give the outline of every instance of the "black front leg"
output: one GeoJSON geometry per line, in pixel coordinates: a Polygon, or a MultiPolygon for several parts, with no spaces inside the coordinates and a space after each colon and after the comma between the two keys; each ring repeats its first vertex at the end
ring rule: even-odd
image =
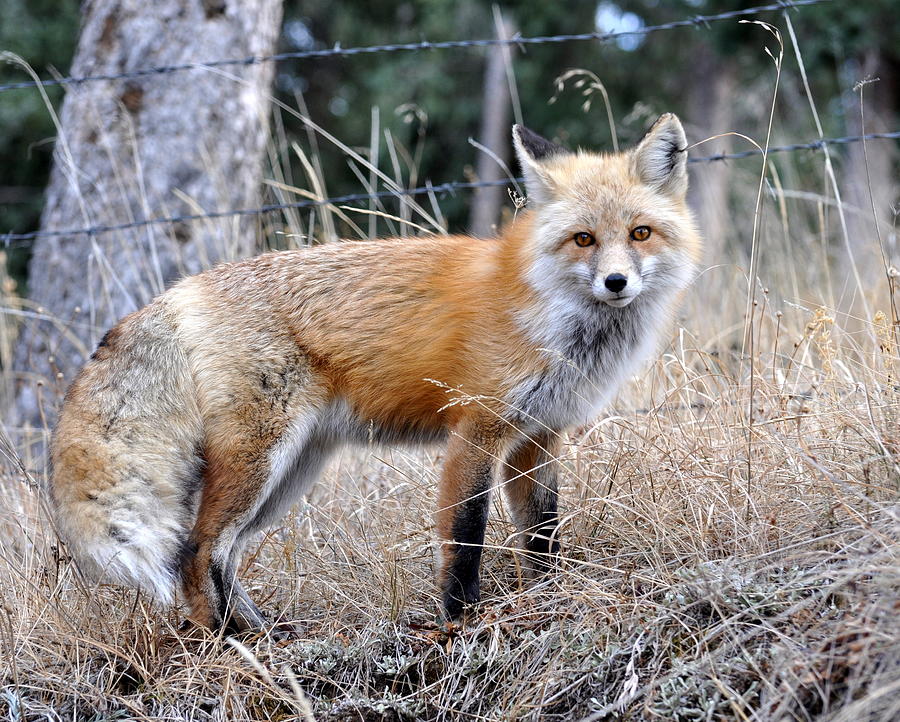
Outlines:
{"type": "Polygon", "coordinates": [[[447,452],[447,459],[442,475],[437,516],[437,523],[440,548],[438,577],[442,595],[443,609],[447,620],[459,619],[466,606],[480,601],[479,571],[492,486],[499,457],[507,432],[499,426],[495,417],[487,419],[471,419],[455,428],[447,452]]]}
{"type": "Polygon", "coordinates": [[[452,526],[453,542],[452,557],[446,567],[443,588],[443,602],[445,613],[450,620],[458,618],[466,605],[474,604],[480,601],[480,566],[488,514],[490,485],[479,484],[472,487],[470,498],[460,504],[452,526]]]}

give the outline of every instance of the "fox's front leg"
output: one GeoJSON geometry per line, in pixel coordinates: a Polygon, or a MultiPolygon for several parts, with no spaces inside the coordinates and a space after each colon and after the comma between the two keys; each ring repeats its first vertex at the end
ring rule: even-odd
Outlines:
{"type": "Polygon", "coordinates": [[[503,471],[503,487],[510,512],[520,535],[520,539],[529,571],[535,573],[545,572],[553,566],[555,556],[559,554],[558,529],[558,489],[557,481],[561,440],[559,435],[548,432],[520,441],[510,453],[503,471]]]}
{"type": "Polygon", "coordinates": [[[480,600],[479,571],[490,499],[490,493],[498,466],[511,436],[510,430],[499,418],[492,416],[466,418],[452,430],[438,496],[437,529],[440,545],[438,579],[441,590],[444,613],[451,620],[460,617],[466,605],[475,603],[480,600]]]}

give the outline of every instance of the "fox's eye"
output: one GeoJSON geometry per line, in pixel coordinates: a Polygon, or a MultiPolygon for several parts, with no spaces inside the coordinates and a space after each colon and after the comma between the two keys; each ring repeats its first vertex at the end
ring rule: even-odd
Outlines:
{"type": "Polygon", "coordinates": [[[577,232],[573,237],[573,239],[578,246],[582,247],[586,247],[595,244],[595,239],[593,235],[587,232],[577,232]]]}
{"type": "Polygon", "coordinates": [[[631,231],[630,236],[632,240],[637,241],[643,241],[650,237],[651,233],[651,228],[647,226],[638,226],[631,231]]]}

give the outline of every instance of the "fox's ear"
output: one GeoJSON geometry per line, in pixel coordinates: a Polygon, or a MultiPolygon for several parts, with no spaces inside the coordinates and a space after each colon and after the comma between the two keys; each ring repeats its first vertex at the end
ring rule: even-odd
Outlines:
{"type": "Polygon", "coordinates": [[[650,129],[633,152],[633,162],[636,173],[644,183],[674,197],[683,198],[686,193],[688,184],[686,138],[683,128],[676,115],[668,113],[661,116],[650,129]]]}
{"type": "Polygon", "coordinates": [[[570,153],[569,151],[523,126],[516,124],[513,128],[513,142],[518,160],[525,179],[526,191],[529,199],[537,204],[541,204],[548,200],[552,186],[552,180],[542,165],[542,161],[553,156],[570,153]]]}

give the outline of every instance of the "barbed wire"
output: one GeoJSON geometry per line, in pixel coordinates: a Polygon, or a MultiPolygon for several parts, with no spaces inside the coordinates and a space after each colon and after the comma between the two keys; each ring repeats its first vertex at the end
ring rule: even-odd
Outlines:
{"type": "Polygon", "coordinates": [[[339,45],[325,49],[290,52],[233,59],[223,59],[201,63],[189,63],[161,66],[114,74],[103,74],[84,76],[71,76],[19,82],[0,85],[0,92],[25,89],[41,86],[77,85],[89,82],[137,78],[192,70],[233,66],[245,66],[284,60],[363,55],[379,53],[402,52],[511,45],[520,46],[594,40],[600,42],[609,42],[623,37],[642,36],[657,32],[692,26],[696,27],[707,26],[712,23],[756,14],[819,4],[830,0],[779,0],[770,4],[709,15],[698,15],[676,21],[624,31],[524,37],[517,34],[510,38],[496,38],[430,42],[425,40],[419,42],[343,48],[339,45]]]}
{"type": "Polygon", "coordinates": [[[689,158],[687,163],[705,163],[733,159],[741,159],[753,156],[776,153],[791,152],[803,150],[819,150],[828,145],[840,145],[869,140],[888,139],[900,139],[900,131],[878,133],[870,133],[865,135],[847,136],[831,138],[824,138],[809,142],[770,147],[768,149],[756,148],[745,151],[726,154],[718,154],[696,158],[689,158]]]}
{"type": "MultiPolygon", "coordinates": [[[[18,234],[10,233],[2,236],[6,248],[24,246],[39,238],[84,235],[96,235],[154,225],[178,223],[238,216],[256,216],[281,210],[300,209],[377,199],[397,198],[431,194],[438,195],[452,194],[457,191],[509,185],[514,182],[523,183],[523,178],[490,181],[476,181],[470,182],[454,181],[436,185],[427,185],[414,188],[350,194],[334,197],[264,205],[248,209],[236,209],[190,214],[74,229],[36,231],[18,234]]],[[[746,158],[760,155],[823,149],[826,145],[840,145],[869,140],[890,139],[900,139],[900,131],[820,139],[810,142],[770,147],[766,149],[758,148],[732,153],[724,153],[687,159],[689,164],[700,164],[746,158]]]]}

